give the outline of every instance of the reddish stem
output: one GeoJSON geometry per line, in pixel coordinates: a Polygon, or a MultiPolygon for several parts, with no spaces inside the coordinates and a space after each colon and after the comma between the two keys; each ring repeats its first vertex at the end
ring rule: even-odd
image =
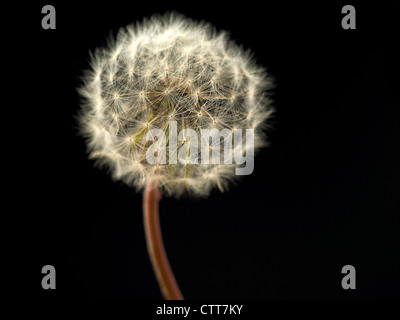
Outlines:
{"type": "Polygon", "coordinates": [[[163,296],[165,300],[184,300],[174,276],[167,257],[163,243],[162,238],[159,220],[158,205],[162,195],[156,183],[149,183],[144,191],[143,204],[144,224],[147,246],[149,254],[155,274],[163,296]]]}

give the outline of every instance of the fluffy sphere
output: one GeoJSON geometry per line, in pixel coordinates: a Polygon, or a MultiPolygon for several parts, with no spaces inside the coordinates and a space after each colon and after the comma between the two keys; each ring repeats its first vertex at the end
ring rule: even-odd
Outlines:
{"type": "MultiPolygon", "coordinates": [[[[197,22],[175,14],[168,14],[164,16],[155,16],[139,24],[120,29],[116,38],[111,40],[106,48],[97,49],[91,56],[91,69],[86,72],[79,90],[83,98],[80,120],[82,131],[86,138],[91,158],[97,159],[97,164],[108,167],[112,176],[140,189],[155,179],[167,194],[178,196],[185,192],[197,195],[207,195],[214,186],[224,191],[228,182],[236,177],[235,170],[241,164],[231,163],[205,163],[200,161],[201,151],[186,149],[191,161],[171,161],[171,148],[157,148],[155,154],[163,152],[166,160],[150,164],[146,154],[150,145],[157,143],[157,138],[150,142],[148,133],[156,127],[166,133],[164,142],[169,145],[172,120],[175,124],[177,132],[194,129],[198,133],[205,129],[215,129],[233,133],[235,129],[252,129],[254,133],[254,149],[266,144],[266,138],[263,129],[273,110],[267,92],[271,85],[271,80],[264,69],[255,64],[250,53],[229,40],[225,32],[217,32],[210,24],[197,22]]],[[[207,145],[210,155],[223,155],[227,144],[214,142],[207,145]]],[[[186,136],[177,138],[177,149],[184,147],[188,142],[186,136]]],[[[239,147],[244,153],[246,148],[239,147]]]]}

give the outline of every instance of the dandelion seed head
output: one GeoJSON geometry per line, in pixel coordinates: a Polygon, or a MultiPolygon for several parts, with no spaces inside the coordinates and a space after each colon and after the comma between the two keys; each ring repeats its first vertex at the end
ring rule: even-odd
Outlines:
{"type": "MultiPolygon", "coordinates": [[[[235,179],[236,164],[200,164],[200,160],[195,164],[189,161],[170,163],[168,156],[166,164],[150,164],[146,158],[146,150],[150,143],[146,138],[148,131],[157,127],[167,132],[171,120],[177,121],[177,131],[192,129],[197,132],[206,129],[254,129],[254,149],[266,145],[265,126],[273,111],[268,93],[273,83],[265,70],[254,62],[249,52],[229,40],[226,32],[217,32],[210,24],[195,21],[176,14],[167,14],[163,16],[155,16],[138,24],[121,28],[116,37],[106,48],[98,48],[91,56],[91,69],[86,72],[79,91],[83,98],[80,119],[82,132],[86,138],[90,157],[97,160],[97,164],[107,166],[113,177],[139,189],[143,188],[149,181],[155,179],[167,194],[178,196],[185,192],[201,196],[207,195],[214,186],[222,191],[227,188],[229,181],[235,179]]],[[[157,154],[169,152],[160,146],[162,141],[155,139],[157,154]]],[[[187,137],[178,143],[178,148],[189,143],[187,137]]],[[[186,154],[186,158],[201,157],[199,152],[193,155],[186,154]]],[[[210,155],[215,147],[209,146],[210,155]]],[[[221,142],[221,155],[225,151],[221,142]]]]}

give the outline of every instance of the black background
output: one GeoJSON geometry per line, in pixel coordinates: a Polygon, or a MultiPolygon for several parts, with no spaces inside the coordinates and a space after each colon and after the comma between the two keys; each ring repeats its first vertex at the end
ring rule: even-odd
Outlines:
{"type": "Polygon", "coordinates": [[[31,18],[25,22],[27,32],[26,47],[31,53],[30,67],[35,71],[27,113],[33,128],[26,133],[29,154],[27,188],[20,188],[25,200],[16,205],[16,215],[27,230],[22,239],[27,253],[24,266],[31,292],[44,298],[75,297],[151,299],[162,299],[147,254],[143,228],[141,195],[121,183],[112,182],[107,172],[93,167],[93,162],[88,160],[83,139],[78,136],[74,117],[79,109],[79,97],[76,92],[83,70],[88,69],[89,51],[106,44],[106,38],[121,27],[157,13],[174,10],[197,20],[207,20],[219,29],[229,31],[232,39],[253,51],[258,62],[267,68],[277,81],[273,96],[276,111],[273,129],[269,132],[270,146],[256,155],[254,172],[222,194],[216,190],[206,199],[172,199],[164,197],[160,204],[161,225],[166,249],[177,280],[186,299],[306,299],[399,298],[399,168],[398,164],[399,110],[392,70],[393,48],[395,40],[393,9],[386,5],[339,2],[328,4],[274,2],[199,2],[113,1],[107,4],[98,1],[93,3],[71,2],[43,2],[24,10],[31,18]],[[342,30],[341,7],[352,3],[357,9],[357,30],[342,30]],[[54,5],[57,12],[57,30],[41,29],[41,7],[46,4],[54,5]],[[57,290],[41,289],[41,268],[48,264],[55,266],[57,273],[57,290]],[[357,273],[357,290],[343,290],[341,268],[349,264],[355,266],[357,273]],[[22,209],[27,202],[30,210],[22,209]]]}

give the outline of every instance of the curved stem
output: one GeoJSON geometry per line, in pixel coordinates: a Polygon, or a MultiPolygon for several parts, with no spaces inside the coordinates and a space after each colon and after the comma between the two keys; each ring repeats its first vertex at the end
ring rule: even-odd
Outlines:
{"type": "Polygon", "coordinates": [[[183,300],[183,298],[172,271],[164,248],[159,221],[158,204],[162,195],[156,183],[149,183],[144,191],[143,204],[144,224],[147,247],[154,271],[163,296],[165,300],[183,300]]]}

